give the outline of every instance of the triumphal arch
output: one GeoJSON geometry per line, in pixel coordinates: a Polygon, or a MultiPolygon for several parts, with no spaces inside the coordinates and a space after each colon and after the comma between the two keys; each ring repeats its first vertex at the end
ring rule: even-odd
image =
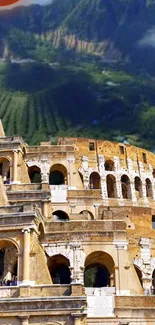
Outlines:
{"type": "Polygon", "coordinates": [[[0,325],[147,325],[155,325],[155,155],[143,149],[126,144],[107,141],[79,138],[58,138],[56,146],[50,142],[43,142],[38,146],[28,146],[21,137],[14,136],[10,137],[5,135],[2,124],[0,124],[0,277],[0,325]]]}

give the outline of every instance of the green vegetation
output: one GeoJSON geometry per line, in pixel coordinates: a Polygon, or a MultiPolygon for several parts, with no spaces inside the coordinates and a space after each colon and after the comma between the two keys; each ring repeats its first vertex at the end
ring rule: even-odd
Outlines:
{"type": "Polygon", "coordinates": [[[124,141],[155,150],[155,132],[154,128],[155,114],[155,61],[154,26],[155,0],[110,0],[106,1],[100,0],[55,0],[50,4],[44,7],[34,5],[0,13],[0,56],[4,55],[7,59],[5,63],[0,62],[0,117],[3,121],[7,135],[20,134],[27,142],[36,144],[43,140],[54,138],[58,136],[78,136],[111,139],[118,141],[124,141]],[[89,54],[77,51],[76,45],[72,46],[64,41],[66,36],[74,35],[76,40],[99,45],[100,43],[104,44],[104,55],[96,56],[95,49],[89,54]],[[18,58],[17,63],[11,63],[12,58],[18,58]],[[54,33],[55,40],[51,37],[54,33]]]}

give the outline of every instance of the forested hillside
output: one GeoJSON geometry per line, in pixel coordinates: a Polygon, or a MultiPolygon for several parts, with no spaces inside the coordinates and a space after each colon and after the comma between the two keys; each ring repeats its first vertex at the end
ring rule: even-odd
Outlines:
{"type": "Polygon", "coordinates": [[[20,134],[29,142],[34,143],[61,135],[74,136],[83,136],[108,138],[120,141],[125,141],[150,148],[154,151],[155,145],[155,133],[154,129],[155,113],[155,24],[155,0],[143,0],[55,0],[50,4],[45,6],[33,5],[29,7],[21,7],[0,13],[0,55],[5,61],[1,59],[0,64],[0,116],[4,123],[7,134],[20,134]]]}

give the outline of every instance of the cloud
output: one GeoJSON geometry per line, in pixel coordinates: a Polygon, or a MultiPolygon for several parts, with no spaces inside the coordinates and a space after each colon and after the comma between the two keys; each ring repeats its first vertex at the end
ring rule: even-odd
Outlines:
{"type": "Polygon", "coordinates": [[[146,32],[144,36],[138,43],[139,46],[143,47],[147,47],[149,46],[155,48],[155,27],[152,28],[146,32]]]}

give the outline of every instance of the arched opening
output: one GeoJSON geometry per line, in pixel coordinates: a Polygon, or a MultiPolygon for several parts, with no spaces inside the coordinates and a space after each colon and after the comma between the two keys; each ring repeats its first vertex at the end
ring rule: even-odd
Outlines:
{"type": "Polygon", "coordinates": [[[89,220],[94,220],[94,216],[93,215],[90,211],[86,210],[84,210],[79,213],[82,215],[83,215],[84,219],[89,220]]]}
{"type": "Polygon", "coordinates": [[[69,217],[67,213],[61,210],[58,210],[52,213],[54,221],[69,221],[69,217]]]}
{"type": "Polygon", "coordinates": [[[49,179],[49,184],[52,185],[62,185],[67,184],[67,170],[65,166],[64,168],[64,166],[60,164],[56,164],[52,166],[50,170],[49,179]]]}
{"type": "Polygon", "coordinates": [[[152,229],[155,229],[155,215],[152,215],[152,229]]]}
{"type": "Polygon", "coordinates": [[[152,293],[154,296],[155,292],[155,269],[152,274],[152,293]]]}
{"type": "Polygon", "coordinates": [[[146,196],[149,198],[153,198],[153,195],[152,184],[150,180],[150,179],[147,178],[145,182],[146,184],[146,196]]]}
{"type": "Polygon", "coordinates": [[[142,197],[142,182],[140,178],[139,177],[135,177],[135,188],[137,200],[138,199],[142,197]]]}
{"type": "Polygon", "coordinates": [[[7,158],[3,157],[0,157],[0,174],[2,177],[4,185],[5,184],[9,184],[10,182],[10,162],[7,158]]]}
{"type": "Polygon", "coordinates": [[[43,225],[44,224],[40,223],[38,228],[39,234],[39,239],[41,242],[44,237],[44,230],[43,225]]]}
{"type": "Polygon", "coordinates": [[[13,286],[17,285],[18,265],[18,254],[17,247],[10,241],[6,240],[2,241],[4,240],[0,241],[0,283],[1,285],[8,286],[13,285],[13,286]]]}
{"type": "Polygon", "coordinates": [[[60,254],[56,255],[52,256],[54,257],[49,258],[48,262],[48,266],[53,284],[70,284],[71,280],[71,276],[69,267],[70,265],[69,260],[64,256],[60,254]]]}
{"type": "Polygon", "coordinates": [[[101,184],[100,175],[96,172],[92,172],[89,179],[89,188],[92,189],[99,189],[101,188],[101,184]]]}
{"type": "Polygon", "coordinates": [[[28,167],[29,178],[30,178],[31,183],[41,183],[41,171],[39,167],[35,166],[30,166],[32,167],[28,167]]]}
{"type": "Polygon", "coordinates": [[[98,251],[91,253],[86,259],[85,263],[84,280],[84,286],[87,287],[94,287],[98,288],[101,287],[114,286],[115,281],[114,278],[114,262],[112,258],[109,254],[99,251],[98,251]]]}
{"type": "Polygon", "coordinates": [[[79,175],[82,183],[83,185],[83,176],[79,171],[79,175]]]}
{"type": "Polygon", "coordinates": [[[131,199],[131,194],[130,181],[129,177],[126,175],[122,175],[121,180],[122,191],[122,195],[124,199],[131,199]]]}
{"type": "Polygon", "coordinates": [[[114,176],[112,175],[107,175],[106,179],[107,189],[108,197],[111,198],[115,198],[117,197],[116,188],[116,180],[114,176]]]}
{"type": "Polygon", "coordinates": [[[142,273],[140,269],[136,266],[134,265],[138,278],[142,287],[143,287],[142,280],[142,273]]]}
{"type": "Polygon", "coordinates": [[[106,160],[104,166],[105,166],[105,170],[108,171],[114,171],[114,162],[111,160],[106,160]]]}

